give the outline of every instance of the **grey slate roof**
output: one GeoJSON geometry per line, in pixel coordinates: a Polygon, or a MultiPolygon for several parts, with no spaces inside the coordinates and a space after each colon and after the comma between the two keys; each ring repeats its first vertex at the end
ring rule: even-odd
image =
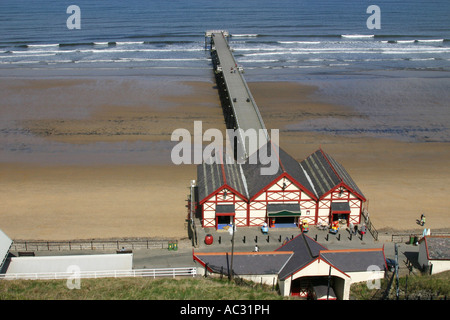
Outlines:
{"type": "Polygon", "coordinates": [[[373,250],[369,249],[363,250],[348,250],[326,251],[321,253],[321,258],[322,258],[340,270],[344,272],[360,272],[381,270],[385,270],[385,266],[386,264],[384,254],[382,249],[373,250]]]}
{"type": "Polygon", "coordinates": [[[211,164],[203,163],[197,166],[197,178],[198,196],[200,201],[206,198],[206,197],[220,188],[226,185],[240,193],[245,197],[248,197],[246,184],[243,180],[242,170],[239,164],[235,163],[227,164],[211,164]]]}
{"type": "Polygon", "coordinates": [[[226,204],[217,204],[216,207],[216,213],[234,213],[235,211],[235,207],[234,205],[226,204]]]}
{"type": "Polygon", "coordinates": [[[321,149],[319,149],[304,160],[300,162],[300,166],[302,169],[312,182],[312,190],[317,197],[319,198],[343,182],[346,185],[362,197],[365,198],[363,194],[351,177],[342,165],[321,149]]]}
{"type": "Polygon", "coordinates": [[[450,260],[450,237],[446,236],[424,236],[424,240],[427,247],[428,256],[430,260],[450,260]]]}
{"type": "Polygon", "coordinates": [[[311,190],[311,185],[303,170],[300,169],[299,163],[281,148],[275,148],[270,141],[262,147],[242,164],[234,162],[230,164],[211,164],[203,163],[197,166],[197,182],[199,198],[200,201],[218,189],[226,184],[240,193],[250,199],[260,192],[264,188],[280,177],[283,173],[287,173],[307,190],[311,190]],[[274,174],[262,174],[261,169],[269,167],[273,165],[277,169],[274,174]],[[260,160],[263,154],[263,150],[273,162],[264,164],[260,160]]]}
{"type": "MultiPolygon", "coordinates": [[[[233,257],[233,268],[234,274],[241,275],[254,275],[277,274],[288,260],[292,257],[292,252],[287,252],[284,254],[279,254],[271,252],[261,252],[259,253],[235,253],[233,257]]],[[[212,254],[205,254],[197,253],[194,255],[205,264],[214,272],[219,273],[223,272],[223,274],[228,275],[229,270],[231,267],[231,254],[220,253],[212,254]]]]}
{"type": "Polygon", "coordinates": [[[197,182],[200,201],[210,194],[226,184],[247,198],[251,199],[266,187],[285,173],[290,176],[313,195],[318,198],[320,198],[331,190],[335,188],[342,183],[355,192],[361,197],[365,199],[364,195],[343,166],[321,149],[316,151],[300,163],[282,149],[269,142],[262,147],[242,164],[234,162],[230,164],[210,164],[204,163],[197,166],[197,182]],[[263,150],[269,156],[274,155],[278,159],[276,171],[272,174],[261,174],[261,169],[271,167],[274,163],[269,163],[265,164],[260,161],[263,150]],[[254,159],[258,159],[255,163],[254,159]]]}
{"type": "MultiPolygon", "coordinates": [[[[238,253],[234,255],[233,262],[233,270],[237,275],[278,274],[279,280],[284,280],[303,268],[315,260],[319,258],[327,262],[337,269],[343,272],[351,272],[384,271],[386,264],[383,249],[340,250],[329,250],[304,234],[300,234],[277,249],[273,252],[247,253],[238,253]]],[[[231,258],[230,254],[222,253],[197,253],[193,255],[206,264],[214,272],[228,274],[231,262],[231,258]]]]}
{"type": "Polygon", "coordinates": [[[285,211],[295,214],[300,214],[301,211],[300,206],[298,203],[292,203],[287,204],[283,203],[268,203],[267,206],[267,212],[270,213],[275,213],[285,211]]]}
{"type": "Polygon", "coordinates": [[[350,212],[350,207],[348,202],[332,202],[331,204],[331,208],[332,212],[350,212]]]}
{"type": "Polygon", "coordinates": [[[273,174],[269,175],[261,174],[261,169],[265,167],[270,167],[272,164],[263,164],[259,162],[256,164],[252,164],[250,158],[243,166],[245,178],[248,184],[249,196],[250,200],[253,197],[264,188],[277,179],[284,173],[289,175],[308,190],[312,189],[305,174],[301,169],[298,162],[280,147],[274,148],[275,146],[271,141],[258,150],[256,153],[257,159],[261,159],[262,151],[266,151],[269,156],[272,155],[276,156],[278,160],[278,170],[273,174]]]}

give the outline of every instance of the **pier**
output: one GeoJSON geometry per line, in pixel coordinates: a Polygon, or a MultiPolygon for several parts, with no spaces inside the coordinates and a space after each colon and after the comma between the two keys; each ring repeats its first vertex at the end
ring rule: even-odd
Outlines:
{"type": "Polygon", "coordinates": [[[256,103],[248,87],[243,75],[243,68],[238,65],[232,53],[228,40],[230,36],[227,31],[219,30],[217,31],[207,31],[205,34],[205,47],[207,47],[207,40],[210,39],[210,49],[215,76],[226,124],[227,129],[234,129],[236,134],[237,140],[234,145],[235,155],[239,157],[238,161],[243,161],[253,154],[249,139],[246,139],[246,134],[255,130],[259,137],[257,148],[264,145],[270,139],[256,103]]]}

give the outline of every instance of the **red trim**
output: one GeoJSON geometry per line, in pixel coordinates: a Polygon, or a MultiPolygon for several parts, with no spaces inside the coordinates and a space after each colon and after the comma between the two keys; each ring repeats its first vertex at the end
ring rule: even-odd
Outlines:
{"type": "MultiPolygon", "coordinates": [[[[327,200],[329,199],[323,199],[330,194],[332,195],[334,193],[340,188],[342,187],[346,189],[349,193],[348,195],[348,199],[353,199],[351,200],[358,199],[364,202],[366,201],[366,199],[358,193],[356,192],[345,184],[343,181],[331,189],[321,196],[318,200],[323,200],[321,199],[327,200]],[[355,198],[350,198],[350,193],[354,194],[357,197],[355,198]]],[[[341,199],[343,198],[338,198],[341,199]]]]}
{"type": "MultiPolygon", "coordinates": [[[[282,173],[282,174],[273,180],[263,188],[251,198],[250,197],[249,202],[253,202],[254,200],[255,199],[263,193],[265,192],[283,178],[286,178],[294,185],[299,188],[299,191],[303,192],[310,196],[312,200],[318,200],[316,196],[312,194],[309,190],[302,185],[291,176],[285,172],[282,173]]],[[[296,192],[294,191],[284,191],[287,192],[296,192]]]]}
{"type": "Polygon", "coordinates": [[[384,248],[384,243],[382,248],[383,256],[385,264],[385,270],[388,270],[387,261],[386,260],[384,248]]]}
{"type": "Polygon", "coordinates": [[[247,198],[243,195],[235,190],[235,189],[231,187],[226,184],[224,184],[213,192],[208,195],[209,196],[203,197],[205,198],[198,203],[201,205],[202,205],[210,199],[211,197],[216,195],[220,193],[225,188],[230,190],[233,194],[238,195],[241,199],[242,197],[242,201],[247,202],[247,198]]]}

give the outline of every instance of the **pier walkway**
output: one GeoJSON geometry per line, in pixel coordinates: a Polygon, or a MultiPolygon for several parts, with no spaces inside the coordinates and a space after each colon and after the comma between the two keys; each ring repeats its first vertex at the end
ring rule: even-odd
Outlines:
{"type": "Polygon", "coordinates": [[[236,135],[238,139],[236,148],[240,148],[238,155],[244,155],[244,160],[250,155],[258,148],[264,145],[270,138],[268,134],[258,108],[243,76],[243,69],[237,63],[233,55],[227,40],[229,34],[225,31],[207,31],[204,38],[210,38],[211,50],[211,54],[218,88],[223,108],[227,129],[242,129],[237,131],[236,135]],[[265,139],[258,141],[258,145],[250,145],[249,139],[245,140],[246,133],[251,134],[253,128],[257,134],[264,133],[259,139],[265,139]]]}

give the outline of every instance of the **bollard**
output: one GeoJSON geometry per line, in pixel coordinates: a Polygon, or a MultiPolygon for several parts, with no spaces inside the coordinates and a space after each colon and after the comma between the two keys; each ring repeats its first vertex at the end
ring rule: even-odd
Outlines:
{"type": "Polygon", "coordinates": [[[255,239],[255,243],[259,242],[258,241],[258,236],[256,236],[255,239]]]}
{"type": "Polygon", "coordinates": [[[267,236],[267,243],[269,243],[269,236],[267,236]]]}
{"type": "Polygon", "coordinates": [[[340,241],[340,234],[338,234],[337,240],[340,241]]]}
{"type": "Polygon", "coordinates": [[[246,237],[244,235],[243,237],[243,243],[247,242],[246,241],[246,237]]]}
{"type": "Polygon", "coordinates": [[[314,240],[317,241],[317,233],[314,237],[314,240]]]}
{"type": "Polygon", "coordinates": [[[280,234],[279,238],[279,242],[281,242],[281,240],[282,236],[280,234]]]}
{"type": "Polygon", "coordinates": [[[326,238],[326,242],[327,240],[328,242],[329,234],[327,234],[326,238]]]}
{"type": "Polygon", "coordinates": [[[221,243],[221,237],[220,235],[218,241],[220,245],[221,243]]]}

